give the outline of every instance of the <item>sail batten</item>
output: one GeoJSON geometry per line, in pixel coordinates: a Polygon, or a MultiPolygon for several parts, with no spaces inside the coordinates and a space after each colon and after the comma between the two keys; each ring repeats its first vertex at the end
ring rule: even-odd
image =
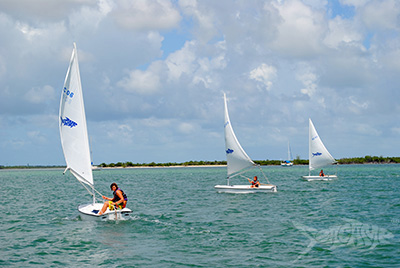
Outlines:
{"type": "Polygon", "coordinates": [[[88,138],[86,118],[85,114],[82,90],[76,46],[74,42],[74,46],[68,70],[66,76],[61,96],[59,115],[59,127],[62,147],[67,167],[76,178],[80,181],[93,187],[93,179],[91,165],[90,151],[88,138]]]}
{"type": "Polygon", "coordinates": [[[329,152],[324,145],[313,124],[310,118],[309,121],[309,169],[310,171],[316,169],[336,163],[336,161],[329,152]]]}
{"type": "Polygon", "coordinates": [[[238,141],[231,125],[227,105],[226,95],[224,92],[224,111],[225,119],[224,124],[225,142],[225,146],[227,161],[227,169],[228,177],[232,177],[240,174],[242,170],[245,170],[251,167],[255,166],[255,164],[243,149],[238,141]]]}

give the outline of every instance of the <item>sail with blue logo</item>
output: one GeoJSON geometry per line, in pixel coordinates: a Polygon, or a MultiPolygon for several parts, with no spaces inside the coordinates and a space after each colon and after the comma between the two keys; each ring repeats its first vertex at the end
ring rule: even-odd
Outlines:
{"type": "Polygon", "coordinates": [[[316,169],[336,163],[335,159],[332,156],[328,151],[324,145],[314,126],[310,118],[309,121],[309,169],[310,171],[316,169]]]}
{"type": "Polygon", "coordinates": [[[82,90],[76,45],[75,42],[69,66],[62,91],[61,96],[59,115],[59,128],[62,146],[67,167],[74,176],[80,181],[93,187],[93,180],[88,136],[82,90]]]}
{"type": "Polygon", "coordinates": [[[226,94],[224,92],[224,113],[225,119],[224,123],[225,143],[225,149],[227,160],[227,169],[228,177],[232,177],[239,174],[243,171],[251,167],[257,166],[255,164],[242,148],[237,139],[233,130],[230,120],[228,112],[227,102],[226,98],[226,94]]]}

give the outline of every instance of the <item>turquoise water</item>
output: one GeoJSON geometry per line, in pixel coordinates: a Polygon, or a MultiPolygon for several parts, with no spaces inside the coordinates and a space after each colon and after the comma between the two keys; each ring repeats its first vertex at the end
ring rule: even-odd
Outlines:
{"type": "MultiPolygon", "coordinates": [[[[129,195],[128,205],[134,212],[130,220],[115,222],[88,222],[80,220],[76,207],[91,200],[85,189],[69,174],[62,175],[62,170],[0,170],[0,176],[3,210],[0,228],[0,266],[23,267],[97,266],[102,267],[400,267],[400,165],[350,165],[338,167],[338,179],[327,182],[304,182],[299,177],[308,173],[307,167],[263,167],[272,184],[278,185],[278,192],[265,194],[224,194],[215,192],[213,185],[225,183],[226,168],[222,167],[101,170],[94,172],[96,188],[105,195],[110,196],[109,185],[115,181],[129,195]]],[[[326,174],[334,172],[334,168],[325,170],[326,174]]],[[[255,171],[248,176],[260,175],[255,171]]]]}

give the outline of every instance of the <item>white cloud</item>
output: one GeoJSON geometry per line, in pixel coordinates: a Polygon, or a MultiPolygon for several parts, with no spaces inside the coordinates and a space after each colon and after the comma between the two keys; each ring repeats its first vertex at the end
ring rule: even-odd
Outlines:
{"type": "Polygon", "coordinates": [[[356,125],[355,123],[354,130],[359,134],[369,136],[380,136],[382,133],[382,131],[377,129],[370,125],[366,123],[357,123],[356,125]]]}
{"type": "Polygon", "coordinates": [[[39,21],[51,21],[62,20],[66,18],[70,13],[82,6],[94,6],[100,1],[96,0],[64,0],[60,1],[48,0],[20,0],[16,1],[0,1],[0,10],[9,14],[14,17],[18,20],[39,21]]]}
{"type": "Polygon", "coordinates": [[[114,6],[112,0],[98,0],[97,6],[83,6],[78,10],[76,12],[72,12],[69,17],[69,23],[71,27],[74,31],[84,33],[92,31],[97,29],[100,22],[105,19],[112,10],[114,6]]]}
{"type": "Polygon", "coordinates": [[[36,38],[41,36],[42,34],[43,36],[43,31],[42,29],[34,28],[25,23],[17,22],[16,24],[16,28],[22,33],[24,34],[29,41],[33,41],[31,40],[36,37],[36,38]]]}
{"type": "Polygon", "coordinates": [[[212,39],[212,38],[218,34],[215,25],[216,17],[212,10],[206,6],[200,4],[200,6],[196,0],[180,0],[179,3],[181,9],[183,13],[196,21],[193,31],[197,38],[201,43],[205,43],[212,39]]]}
{"type": "Polygon", "coordinates": [[[117,6],[112,15],[118,24],[127,29],[140,30],[163,30],[177,27],[181,19],[179,12],[175,9],[170,1],[166,0],[156,0],[154,1],[138,0],[133,1],[129,0],[119,0],[115,2],[117,6]]]}
{"type": "Polygon", "coordinates": [[[272,81],[277,75],[277,71],[275,67],[274,66],[270,66],[264,63],[258,67],[252,70],[249,75],[250,79],[252,79],[262,83],[268,91],[269,90],[270,90],[272,86],[272,81]]]}
{"type": "Polygon", "coordinates": [[[308,97],[313,97],[316,92],[317,88],[317,76],[314,71],[312,67],[302,64],[300,64],[298,70],[299,68],[297,75],[296,73],[296,78],[303,84],[304,88],[301,89],[301,93],[310,96],[308,97]]]}
{"type": "Polygon", "coordinates": [[[190,133],[194,132],[195,128],[196,127],[191,124],[186,122],[182,123],[180,123],[178,127],[178,130],[182,133],[186,134],[190,134],[190,133]]]}
{"type": "Polygon", "coordinates": [[[365,110],[367,110],[369,106],[369,102],[365,101],[364,102],[360,102],[355,96],[350,96],[349,99],[351,104],[349,108],[349,110],[356,114],[360,114],[365,113],[365,110]]]}
{"type": "Polygon", "coordinates": [[[193,73],[195,69],[195,64],[196,56],[194,50],[195,44],[194,40],[186,43],[182,49],[171,54],[167,57],[166,62],[169,72],[169,80],[173,81],[179,79],[183,73],[189,74],[193,73]]]}
{"type": "Polygon", "coordinates": [[[380,55],[379,56],[379,60],[382,65],[391,69],[396,72],[399,72],[400,70],[400,47],[398,48],[393,48],[389,49],[380,55]]]}
{"type": "Polygon", "coordinates": [[[45,143],[46,141],[47,140],[45,135],[39,131],[35,130],[37,131],[31,131],[27,132],[27,136],[31,139],[33,143],[45,143]]]}
{"type": "Polygon", "coordinates": [[[122,144],[132,144],[133,140],[133,133],[132,129],[129,125],[125,124],[121,124],[109,123],[107,129],[108,129],[107,133],[107,137],[110,139],[122,144]]]}
{"type": "MultiPolygon", "coordinates": [[[[152,94],[158,91],[161,87],[160,78],[156,72],[152,69],[157,69],[153,67],[146,71],[136,70],[130,71],[128,77],[126,77],[119,82],[118,81],[118,86],[122,87],[125,91],[130,92],[135,92],[141,94],[152,94]]],[[[152,66],[159,65],[157,64],[153,64],[152,66]]]]}
{"type": "Polygon", "coordinates": [[[46,85],[42,87],[36,87],[32,88],[27,92],[25,93],[24,98],[28,102],[36,104],[45,103],[55,99],[55,91],[53,87],[48,85],[46,85]]]}
{"type": "Polygon", "coordinates": [[[292,57],[310,57],[320,53],[322,48],[320,42],[322,36],[326,28],[326,22],[324,19],[324,14],[318,11],[312,10],[311,7],[304,4],[298,0],[293,0],[291,1],[286,1],[274,5],[283,21],[278,27],[278,34],[276,38],[272,43],[272,47],[284,55],[292,57]]]}
{"type": "Polygon", "coordinates": [[[390,0],[380,1],[372,0],[367,3],[363,8],[361,12],[362,19],[367,27],[374,30],[399,30],[399,23],[400,3],[396,0],[390,0]]]}
{"type": "Polygon", "coordinates": [[[329,31],[324,39],[324,44],[331,48],[338,49],[341,44],[345,44],[358,43],[362,42],[363,38],[362,34],[359,30],[354,28],[354,23],[351,21],[343,19],[339,16],[330,21],[329,22],[329,31]]]}

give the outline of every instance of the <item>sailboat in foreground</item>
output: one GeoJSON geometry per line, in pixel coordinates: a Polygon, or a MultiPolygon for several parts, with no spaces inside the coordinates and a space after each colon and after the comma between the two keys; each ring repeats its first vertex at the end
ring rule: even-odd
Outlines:
{"type": "Polygon", "coordinates": [[[104,220],[111,219],[109,220],[125,219],[132,211],[127,208],[111,211],[108,208],[105,213],[101,215],[96,214],[101,210],[103,203],[96,203],[95,196],[95,191],[92,170],[90,151],[84,106],[76,46],[75,42],[61,97],[59,115],[59,128],[62,147],[67,166],[64,172],[65,173],[68,169],[71,173],[93,197],[93,202],[88,204],[79,205],[78,210],[82,219],[104,220]]]}
{"type": "Polygon", "coordinates": [[[319,180],[330,180],[337,177],[337,175],[326,175],[322,176],[316,175],[312,176],[311,173],[312,170],[321,168],[329,165],[336,164],[336,161],[328,151],[324,145],[315,128],[310,118],[309,121],[309,176],[302,176],[302,178],[308,181],[319,180]]]}
{"type": "Polygon", "coordinates": [[[241,193],[271,192],[277,192],[277,187],[269,183],[268,179],[263,172],[260,166],[255,164],[246,153],[241,146],[238,141],[235,135],[232,127],[230,122],[227,105],[226,95],[224,92],[224,107],[225,121],[224,125],[225,139],[225,147],[227,159],[227,185],[217,185],[214,187],[218,192],[241,193]],[[247,177],[243,176],[243,173],[255,167],[258,167],[266,180],[267,180],[268,184],[262,184],[258,187],[253,187],[249,184],[245,185],[230,185],[230,179],[234,177],[239,176],[248,179],[247,177]]]}
{"type": "Polygon", "coordinates": [[[281,166],[287,167],[292,166],[293,166],[293,162],[291,162],[292,157],[291,154],[290,144],[288,141],[288,156],[287,160],[286,160],[282,162],[281,161],[281,166]]]}

